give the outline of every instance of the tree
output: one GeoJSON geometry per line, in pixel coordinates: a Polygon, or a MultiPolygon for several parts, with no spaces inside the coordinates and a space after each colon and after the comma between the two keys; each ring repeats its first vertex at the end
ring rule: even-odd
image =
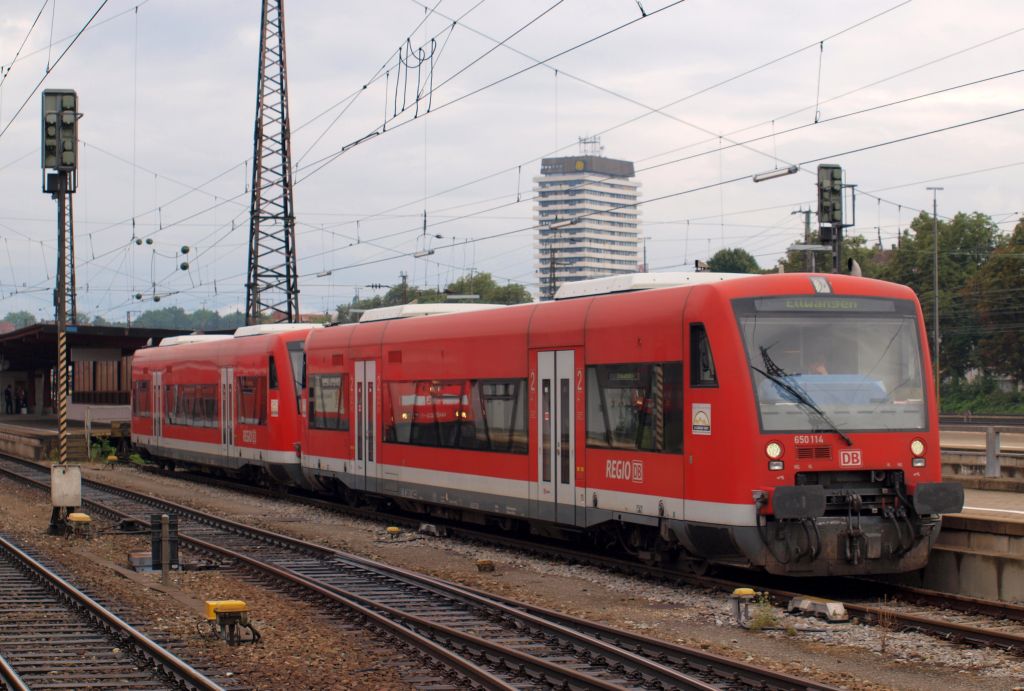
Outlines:
{"type": "Polygon", "coordinates": [[[390,287],[384,295],[360,300],[355,300],[349,305],[339,305],[337,309],[337,322],[342,323],[350,323],[358,321],[363,311],[381,307],[415,303],[446,303],[448,295],[478,295],[479,299],[473,301],[482,304],[517,304],[532,301],[532,297],[524,287],[518,284],[497,285],[489,273],[480,273],[458,279],[450,284],[441,292],[434,289],[422,289],[404,282],[390,287]]]}
{"type": "MultiPolygon", "coordinates": [[[[1000,245],[965,283],[955,317],[963,317],[966,313],[977,317],[977,361],[990,371],[1013,377],[1018,381],[1024,380],[1024,292],[1020,290],[1021,279],[1024,274],[1024,219],[1021,218],[1010,237],[1000,245]]],[[[945,342],[946,331],[959,331],[959,326],[944,327],[943,338],[945,342]]],[[[940,316],[942,322],[947,321],[940,316]]]]}
{"type": "Polygon", "coordinates": [[[223,316],[213,310],[199,309],[189,313],[179,307],[169,307],[160,309],[145,311],[132,321],[132,326],[142,328],[158,328],[201,331],[232,330],[245,324],[245,315],[239,311],[223,316]]]}
{"type": "MultiPolygon", "coordinates": [[[[979,364],[975,354],[979,324],[977,310],[965,307],[964,300],[971,297],[965,293],[965,285],[987,260],[998,243],[998,228],[987,215],[977,213],[972,214],[958,213],[949,221],[938,221],[939,303],[941,339],[940,368],[957,378],[979,364]]],[[[923,212],[911,222],[910,231],[905,233],[897,249],[890,252],[879,273],[880,278],[909,286],[914,290],[922,304],[929,342],[933,346],[934,221],[930,215],[923,212]]]]}
{"type": "MultiPolygon", "coordinates": [[[[841,257],[843,264],[841,273],[847,273],[847,263],[850,258],[854,259],[861,268],[862,275],[866,277],[876,277],[880,270],[879,260],[882,253],[879,247],[869,247],[865,238],[859,234],[852,236],[844,236],[841,257]]],[[[780,262],[786,273],[811,272],[811,267],[808,261],[807,250],[788,250],[785,256],[780,262]]],[[[814,253],[814,270],[818,273],[832,273],[832,251],[819,251],[814,253]]],[[[819,235],[815,230],[811,235],[810,244],[820,244],[819,235]]],[[[795,240],[793,244],[806,244],[802,236],[795,240]]]]}
{"type": "Polygon", "coordinates": [[[504,286],[498,285],[489,273],[478,273],[470,276],[461,278],[450,284],[443,292],[447,295],[478,295],[480,304],[519,304],[533,301],[532,297],[522,285],[510,283],[504,286]]]}
{"type": "Polygon", "coordinates": [[[715,253],[708,262],[709,269],[715,272],[756,274],[762,272],[755,258],[748,252],[741,248],[725,248],[715,253]]]}
{"type": "Polygon", "coordinates": [[[17,329],[23,328],[35,324],[36,320],[33,314],[27,311],[21,311],[9,312],[3,319],[3,321],[10,322],[17,329]]]}

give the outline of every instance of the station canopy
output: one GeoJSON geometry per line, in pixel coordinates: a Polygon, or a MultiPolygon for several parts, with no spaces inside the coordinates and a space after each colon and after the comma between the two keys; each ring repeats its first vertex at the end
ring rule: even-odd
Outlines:
{"type": "MultiPolygon", "coordinates": [[[[191,333],[187,330],[127,327],[118,326],[68,325],[67,329],[69,350],[72,361],[109,361],[133,354],[136,350],[149,344],[157,344],[164,338],[191,333]]],[[[0,371],[35,371],[46,370],[56,366],[57,352],[57,325],[50,323],[42,323],[0,334],[0,371]]]]}

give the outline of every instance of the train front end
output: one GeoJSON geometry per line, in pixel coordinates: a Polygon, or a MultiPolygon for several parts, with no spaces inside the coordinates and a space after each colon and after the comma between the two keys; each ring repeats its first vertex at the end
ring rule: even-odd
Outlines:
{"type": "Polygon", "coordinates": [[[803,276],[813,287],[813,293],[737,297],[730,300],[745,353],[757,429],[746,455],[753,467],[751,497],[756,509],[756,527],[735,533],[738,545],[751,561],[774,573],[793,575],[832,575],[906,572],[924,567],[941,525],[941,514],[961,511],[964,492],[959,484],[941,482],[941,455],[934,390],[921,311],[911,291],[901,286],[851,277],[803,276]]]}

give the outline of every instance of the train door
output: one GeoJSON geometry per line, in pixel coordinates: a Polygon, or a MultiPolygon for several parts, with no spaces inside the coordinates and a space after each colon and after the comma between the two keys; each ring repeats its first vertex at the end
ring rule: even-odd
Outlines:
{"type": "Polygon", "coordinates": [[[376,435],[376,427],[377,393],[375,385],[375,361],[355,361],[355,368],[355,473],[366,482],[361,489],[379,492],[378,481],[380,474],[378,469],[376,435]]]}
{"type": "Polygon", "coordinates": [[[223,446],[223,451],[226,455],[230,455],[234,441],[234,424],[235,416],[233,391],[234,383],[233,368],[221,368],[221,398],[220,402],[221,418],[221,442],[223,446]]]}
{"type": "Polygon", "coordinates": [[[160,438],[162,435],[162,427],[164,412],[165,398],[162,383],[162,372],[157,371],[152,373],[151,389],[152,403],[151,407],[152,423],[152,433],[155,438],[160,438]]]}
{"type": "Polygon", "coordinates": [[[532,515],[537,518],[571,524],[575,524],[575,478],[576,474],[575,411],[575,384],[574,351],[545,351],[537,353],[536,420],[537,458],[537,482],[532,515]]]}

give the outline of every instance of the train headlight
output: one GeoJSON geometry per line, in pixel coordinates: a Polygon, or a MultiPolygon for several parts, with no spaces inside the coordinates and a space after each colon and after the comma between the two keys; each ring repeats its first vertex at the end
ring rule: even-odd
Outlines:
{"type": "Polygon", "coordinates": [[[912,459],[912,467],[924,467],[926,464],[926,459],[923,457],[916,457],[912,459]]]}
{"type": "Polygon", "coordinates": [[[777,460],[781,458],[783,454],[783,447],[778,441],[771,441],[766,445],[765,450],[767,456],[773,460],[777,460]]]}
{"type": "Polygon", "coordinates": [[[774,460],[769,462],[768,467],[770,471],[780,471],[784,469],[784,462],[781,460],[774,460]]]}
{"type": "MultiPolygon", "coordinates": [[[[911,453],[916,457],[922,457],[925,451],[925,444],[923,440],[916,438],[910,442],[910,447],[911,453]]],[[[923,462],[920,464],[923,465],[923,462]]],[[[916,458],[915,461],[916,464],[916,458]]]]}

